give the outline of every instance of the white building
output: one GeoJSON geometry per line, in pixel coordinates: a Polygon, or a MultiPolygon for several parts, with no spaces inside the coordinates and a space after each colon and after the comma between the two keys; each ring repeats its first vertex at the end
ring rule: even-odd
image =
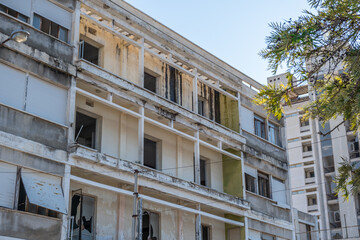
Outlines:
{"type": "MultiPolygon", "coordinates": [[[[314,120],[303,121],[301,108],[315,97],[315,96],[308,84],[294,88],[294,92],[291,100],[293,106],[285,106],[285,124],[287,143],[287,149],[290,168],[290,184],[293,207],[305,212],[318,216],[320,225],[320,230],[322,239],[357,239],[360,237],[359,233],[360,213],[360,196],[351,196],[348,201],[336,196],[334,190],[337,185],[333,182],[343,158],[351,159],[352,163],[360,161],[358,138],[358,134],[354,135],[349,129],[347,125],[343,124],[326,136],[322,136],[319,132],[326,133],[338,125],[343,120],[339,118],[326,123],[323,128],[318,119],[314,120]]],[[[286,74],[281,74],[268,78],[268,84],[272,84],[287,83],[286,74]]]]}

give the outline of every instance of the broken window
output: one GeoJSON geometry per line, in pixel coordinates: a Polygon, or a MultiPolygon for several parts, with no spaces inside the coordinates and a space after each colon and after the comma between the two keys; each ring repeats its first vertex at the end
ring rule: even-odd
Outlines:
{"type": "Polygon", "coordinates": [[[65,42],[68,42],[68,29],[65,28],[61,26],[54,22],[50,21],[50,20],[39,15],[35,13],[34,12],[33,25],[34,27],[42,31],[43,32],[55,37],[65,42]]]}
{"type": "Polygon", "coordinates": [[[279,127],[271,123],[269,123],[268,128],[268,140],[272,143],[278,145],[280,145],[280,140],[279,127]]]}
{"type": "Polygon", "coordinates": [[[251,192],[256,193],[256,178],[250,175],[245,173],[245,178],[246,190],[251,192]]]}
{"type": "Polygon", "coordinates": [[[201,225],[202,240],[211,240],[211,227],[206,225],[201,225]]]}
{"type": "Polygon", "coordinates": [[[18,19],[27,23],[29,19],[28,17],[12,9],[7,7],[4,5],[0,4],[0,11],[1,11],[10,15],[18,19]]]}
{"type": "Polygon", "coordinates": [[[256,135],[260,137],[265,138],[265,119],[258,116],[256,116],[254,117],[254,121],[255,135],[256,135]]]}
{"type": "Polygon", "coordinates": [[[158,240],[160,239],[159,228],[159,214],[152,212],[146,210],[146,211],[143,212],[142,219],[142,240],[158,240]]]}
{"type": "Polygon", "coordinates": [[[71,213],[72,221],[73,240],[80,240],[82,239],[91,240],[95,239],[95,209],[96,203],[95,198],[88,196],[80,194],[74,194],[72,198],[71,205],[71,213]]]}
{"type": "Polygon", "coordinates": [[[65,214],[67,213],[65,203],[61,186],[61,178],[56,176],[51,175],[35,171],[28,169],[22,168],[21,173],[17,177],[19,185],[16,189],[18,189],[17,209],[21,211],[31,212],[31,213],[53,217],[58,217],[58,212],[65,214]]]}
{"type": "Polygon", "coordinates": [[[155,93],[157,93],[157,78],[154,76],[146,72],[144,72],[144,88],[149,90],[155,93]]]}
{"type": "Polygon", "coordinates": [[[210,187],[210,164],[209,160],[200,159],[200,183],[201,185],[210,187]]]}
{"type": "Polygon", "coordinates": [[[81,58],[90,62],[94,64],[99,65],[99,48],[85,41],[81,41],[80,43],[79,50],[79,58],[81,58]]]}
{"type": "Polygon", "coordinates": [[[270,188],[269,179],[269,175],[262,173],[258,172],[258,187],[259,195],[269,198],[270,198],[270,188]]]}
{"type": "Polygon", "coordinates": [[[76,112],[76,126],[75,130],[76,136],[75,141],[81,145],[95,149],[96,147],[96,131],[97,119],[84,114],[79,112],[76,112]]]}
{"type": "Polygon", "coordinates": [[[156,169],[157,169],[157,147],[158,142],[151,140],[147,138],[144,138],[144,165],[151,168],[156,169]]]}

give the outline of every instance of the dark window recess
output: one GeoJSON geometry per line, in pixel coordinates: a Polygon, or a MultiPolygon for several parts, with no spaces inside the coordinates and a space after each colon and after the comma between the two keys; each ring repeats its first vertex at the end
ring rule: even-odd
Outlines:
{"type": "Polygon", "coordinates": [[[144,138],[144,165],[151,168],[156,169],[157,169],[157,142],[151,140],[146,138],[144,138]]]}
{"type": "Polygon", "coordinates": [[[49,34],[65,42],[68,42],[68,30],[65,28],[37,14],[34,14],[33,25],[36,28],[40,30],[45,33],[49,34]]]}
{"type": "Polygon", "coordinates": [[[176,97],[177,88],[176,73],[177,73],[176,69],[170,66],[169,65],[170,77],[170,81],[169,96],[170,100],[176,103],[177,101],[177,95],[176,97]]]}
{"type": "Polygon", "coordinates": [[[76,142],[82,145],[95,149],[96,145],[96,124],[97,120],[94,118],[86,115],[79,112],[76,112],[76,127],[75,132],[76,142]]]}
{"type": "Polygon", "coordinates": [[[99,65],[99,48],[96,47],[84,41],[81,41],[80,44],[79,53],[79,57],[88,61],[94,64],[99,65]]]}
{"type": "Polygon", "coordinates": [[[32,213],[47,216],[57,218],[58,214],[54,211],[40,206],[36,205],[30,203],[25,190],[22,180],[20,180],[19,194],[18,201],[18,210],[32,213]]]}
{"type": "Polygon", "coordinates": [[[202,100],[198,99],[198,114],[203,115],[201,116],[205,116],[205,108],[204,110],[205,102],[202,100]]]}
{"type": "Polygon", "coordinates": [[[156,91],[157,87],[157,81],[156,77],[149,74],[145,72],[144,75],[144,88],[149,90],[155,93],[158,91],[156,91]]]}
{"type": "Polygon", "coordinates": [[[207,186],[206,175],[206,160],[204,160],[200,159],[200,184],[204,186],[207,186]]]}
{"type": "Polygon", "coordinates": [[[221,119],[220,121],[220,93],[216,91],[215,90],[214,99],[214,103],[215,101],[214,106],[215,104],[214,108],[216,109],[214,109],[215,113],[215,122],[220,123],[221,119]]]}
{"type": "Polygon", "coordinates": [[[26,16],[16,11],[1,4],[0,5],[0,11],[1,11],[10,15],[24,22],[28,22],[29,18],[26,16]]]}
{"type": "Polygon", "coordinates": [[[248,174],[245,174],[245,178],[246,190],[247,190],[251,192],[256,193],[256,178],[248,174]]]}
{"type": "Polygon", "coordinates": [[[94,231],[95,227],[94,225],[95,219],[94,220],[95,208],[95,198],[79,194],[75,194],[72,198],[71,205],[71,213],[73,224],[72,222],[73,230],[73,240],[80,240],[82,239],[91,240],[95,239],[95,235],[94,231]]]}
{"type": "Polygon", "coordinates": [[[147,211],[144,211],[144,212],[142,216],[142,240],[159,240],[159,214],[147,211]]]}
{"type": "Polygon", "coordinates": [[[211,236],[211,230],[209,226],[202,225],[201,227],[202,235],[202,240],[211,240],[210,234],[211,236]]]}
{"type": "Polygon", "coordinates": [[[260,137],[265,138],[265,119],[261,118],[262,117],[255,116],[254,121],[255,135],[259,136],[260,137]]]}
{"type": "Polygon", "coordinates": [[[310,225],[306,225],[306,239],[308,240],[312,240],[312,233],[311,226],[310,225]]]}
{"type": "Polygon", "coordinates": [[[269,198],[270,198],[270,191],[269,176],[265,174],[259,173],[258,174],[258,185],[259,195],[269,198]]]}

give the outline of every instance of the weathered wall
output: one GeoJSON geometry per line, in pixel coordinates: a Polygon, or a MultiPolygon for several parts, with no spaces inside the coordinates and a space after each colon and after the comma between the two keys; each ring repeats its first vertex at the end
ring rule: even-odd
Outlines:
{"type": "Polygon", "coordinates": [[[23,212],[2,208],[0,206],[0,239],[1,235],[24,239],[33,240],[56,240],[60,239],[62,222],[60,219],[53,218],[37,215],[31,213],[23,212]]]}
{"type": "Polygon", "coordinates": [[[0,130],[6,132],[41,143],[45,145],[53,147],[59,149],[66,150],[67,146],[67,128],[58,125],[42,119],[37,118],[32,115],[5,106],[0,104],[0,130]]]}
{"type": "Polygon", "coordinates": [[[27,45],[37,50],[45,52],[51,56],[58,58],[60,62],[61,61],[71,63],[73,54],[73,50],[71,46],[60,41],[41,32],[36,29],[29,26],[28,25],[12,19],[8,17],[1,12],[0,15],[0,22],[2,23],[0,26],[0,32],[5,33],[3,34],[9,35],[16,29],[20,28],[29,32],[30,36],[26,42],[27,45]]]}
{"type": "Polygon", "coordinates": [[[238,101],[233,100],[228,97],[224,95],[220,94],[220,112],[221,110],[220,117],[220,123],[225,126],[233,130],[234,131],[239,132],[239,114],[238,101]]]}
{"type": "MultiPolygon", "coordinates": [[[[248,219],[248,227],[252,236],[261,236],[261,233],[257,232],[260,230],[265,233],[276,236],[276,238],[282,239],[280,238],[287,239],[293,239],[292,236],[292,231],[282,228],[272,225],[268,224],[264,222],[260,222],[252,219],[248,219]]],[[[258,239],[260,240],[261,238],[255,238],[253,239],[258,239]]]]}
{"type": "MultiPolygon", "coordinates": [[[[234,159],[227,156],[223,155],[222,159],[223,173],[224,178],[223,181],[223,186],[224,192],[241,198],[243,197],[242,178],[242,172],[241,161],[237,160],[234,159]]],[[[233,154],[240,155],[240,152],[233,152],[233,154]]]]}
{"type": "Polygon", "coordinates": [[[222,154],[219,153],[201,146],[200,149],[200,155],[209,161],[207,167],[210,168],[210,187],[218,191],[223,192],[223,173],[222,154]]]}

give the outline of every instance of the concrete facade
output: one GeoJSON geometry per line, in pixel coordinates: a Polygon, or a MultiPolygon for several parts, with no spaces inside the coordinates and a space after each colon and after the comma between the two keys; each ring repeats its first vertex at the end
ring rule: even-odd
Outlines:
{"type": "MultiPolygon", "coordinates": [[[[287,144],[287,149],[290,167],[290,187],[292,194],[292,201],[293,207],[318,217],[321,239],[357,239],[360,237],[359,232],[360,215],[359,214],[359,196],[351,196],[347,202],[342,196],[336,196],[334,190],[337,185],[333,182],[343,158],[349,159],[356,163],[360,160],[359,156],[358,133],[354,134],[349,128],[347,124],[338,125],[343,121],[340,118],[332,120],[324,125],[317,119],[303,122],[301,108],[314,99],[315,95],[310,86],[305,85],[294,88],[294,93],[292,99],[292,106],[285,106],[285,112],[287,144]],[[326,133],[337,126],[336,130],[325,136],[318,134],[319,132],[326,133]]],[[[286,73],[281,75],[273,76],[268,78],[268,84],[287,84],[286,73]]]]}
{"type": "Polygon", "coordinates": [[[4,187],[0,189],[0,238],[35,239],[132,239],[132,219],[139,239],[205,239],[209,240],[262,239],[293,239],[301,232],[299,223],[307,225],[312,233],[317,222],[311,216],[294,213],[290,203],[287,156],[285,150],[283,123],[272,117],[268,118],[262,108],[252,104],[252,98],[262,86],[255,81],[123,1],[93,0],[0,0],[0,41],[7,39],[14,30],[22,29],[30,32],[30,38],[24,44],[9,40],[0,50],[0,179],[4,187]],[[138,172],[137,211],[133,212],[135,172],[138,172]]]}

